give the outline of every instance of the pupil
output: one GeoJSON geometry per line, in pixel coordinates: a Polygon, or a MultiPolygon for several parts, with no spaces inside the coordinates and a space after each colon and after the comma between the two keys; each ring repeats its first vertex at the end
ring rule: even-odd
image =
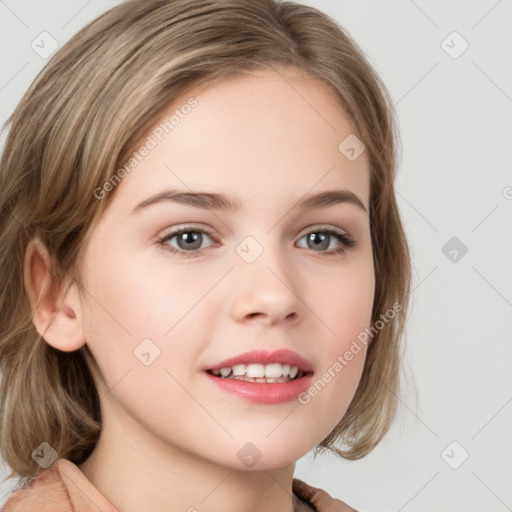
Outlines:
{"type": "Polygon", "coordinates": [[[317,248],[318,247],[320,246],[323,250],[324,249],[328,247],[328,235],[316,233],[313,233],[309,235],[309,240],[313,242],[317,248]],[[318,242],[320,238],[320,242],[318,244],[318,242]]]}
{"type": "Polygon", "coordinates": [[[188,245],[184,248],[192,249],[196,249],[200,248],[201,244],[200,241],[201,233],[193,232],[187,232],[181,234],[181,239],[185,241],[186,244],[195,244],[197,245],[192,247],[188,245]],[[198,239],[199,240],[199,244],[197,244],[198,239]]]}

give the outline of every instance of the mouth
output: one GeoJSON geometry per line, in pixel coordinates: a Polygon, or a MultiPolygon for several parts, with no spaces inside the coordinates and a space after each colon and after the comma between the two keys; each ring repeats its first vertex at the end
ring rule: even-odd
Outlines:
{"type": "Polygon", "coordinates": [[[230,379],[255,383],[285,383],[297,380],[311,373],[297,366],[293,366],[289,364],[275,363],[266,364],[256,363],[238,364],[231,366],[225,366],[218,369],[210,369],[205,372],[211,375],[223,379],[230,379]]]}
{"type": "Polygon", "coordinates": [[[205,375],[222,392],[229,393],[249,402],[264,404],[277,404],[291,401],[295,399],[310,386],[314,371],[313,365],[306,359],[297,353],[287,349],[280,349],[272,351],[257,349],[237,355],[204,369],[205,375]]]}

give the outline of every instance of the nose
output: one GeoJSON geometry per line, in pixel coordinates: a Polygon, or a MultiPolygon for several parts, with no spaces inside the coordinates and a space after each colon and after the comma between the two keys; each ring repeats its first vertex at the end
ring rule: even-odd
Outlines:
{"type": "Polygon", "coordinates": [[[267,248],[259,258],[251,264],[242,260],[238,261],[232,277],[234,285],[234,297],[231,304],[231,315],[237,322],[255,322],[273,325],[281,322],[294,323],[299,321],[304,303],[300,296],[300,279],[294,272],[293,267],[284,261],[284,256],[279,254],[278,250],[272,251],[267,248]]]}

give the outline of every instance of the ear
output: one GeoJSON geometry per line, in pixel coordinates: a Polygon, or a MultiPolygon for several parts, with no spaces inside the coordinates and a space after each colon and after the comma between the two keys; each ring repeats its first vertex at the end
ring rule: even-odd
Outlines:
{"type": "Polygon", "coordinates": [[[85,345],[85,338],[83,333],[82,314],[80,299],[77,286],[74,282],[68,290],[69,279],[60,284],[55,283],[52,277],[51,259],[48,251],[44,244],[39,238],[35,237],[29,242],[25,253],[24,272],[24,284],[32,309],[32,320],[38,332],[48,344],[57,349],[66,352],[74,351],[85,345]]]}

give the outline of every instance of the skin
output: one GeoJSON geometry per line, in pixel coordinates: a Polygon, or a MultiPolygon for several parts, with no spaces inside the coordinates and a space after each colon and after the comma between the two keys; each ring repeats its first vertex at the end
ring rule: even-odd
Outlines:
{"type": "Polygon", "coordinates": [[[34,313],[34,324],[50,345],[68,352],[87,344],[95,359],[89,363],[100,394],[103,423],[101,436],[90,458],[78,467],[121,512],[178,510],[223,511],[292,511],[292,481],[295,462],[320,442],[336,425],[345,412],[358,386],[366,353],[363,349],[305,406],[293,401],[271,405],[254,403],[220,390],[209,382],[202,369],[248,350],[289,348],[312,362],[317,379],[346,351],[359,332],[370,325],[375,283],[369,221],[369,170],[366,152],[351,162],[338,149],[339,143],[355,130],[333,92],[323,82],[303,75],[299,70],[281,68],[280,72],[262,71],[213,84],[203,90],[190,91],[162,114],[162,121],[194,94],[199,104],[117,186],[113,199],[89,237],[81,270],[86,294],[73,285],[67,293],[49,280],[49,259],[43,245],[35,239],[28,245],[25,282],[32,301],[42,298],[34,313]],[[215,211],[169,202],[156,203],[133,215],[130,210],[151,195],[168,188],[217,192],[241,199],[240,212],[215,211]],[[347,202],[313,210],[293,210],[294,202],[306,194],[339,189],[350,190],[359,197],[367,211],[347,202]],[[155,239],[185,225],[210,228],[214,236],[204,235],[200,253],[190,257],[173,254],[165,247],[187,248],[178,235],[161,245],[155,239]],[[338,254],[325,254],[342,244],[332,235],[327,249],[309,244],[305,228],[316,228],[316,234],[335,227],[350,235],[356,245],[338,254]],[[134,357],[133,350],[147,337],[160,348],[160,356],[148,367],[134,357]],[[237,254],[236,247],[249,235],[264,249],[261,255],[250,265],[237,254]],[[263,455],[256,465],[248,469],[236,454],[249,441],[263,455]]]}

